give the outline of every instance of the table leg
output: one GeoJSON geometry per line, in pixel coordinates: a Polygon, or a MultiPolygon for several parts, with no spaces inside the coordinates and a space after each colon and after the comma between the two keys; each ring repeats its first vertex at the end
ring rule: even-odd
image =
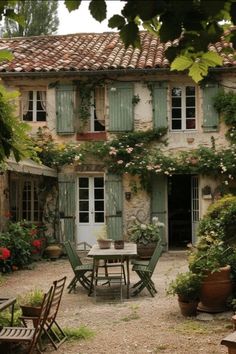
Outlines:
{"type": "Polygon", "coordinates": [[[89,291],[88,296],[90,296],[92,294],[93,290],[94,276],[96,265],[96,261],[94,257],[93,260],[93,268],[91,278],[91,282],[89,291]]]}
{"type": "Polygon", "coordinates": [[[129,299],[129,292],[130,280],[129,265],[129,258],[126,259],[127,271],[127,299],[129,299]]]}

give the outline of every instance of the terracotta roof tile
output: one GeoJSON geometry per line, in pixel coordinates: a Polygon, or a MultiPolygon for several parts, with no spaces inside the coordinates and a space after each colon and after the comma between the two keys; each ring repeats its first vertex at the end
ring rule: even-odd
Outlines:
{"type": "MultiPolygon", "coordinates": [[[[129,47],[126,50],[118,34],[114,32],[100,34],[90,33],[50,36],[28,37],[10,38],[12,39],[0,38],[0,49],[7,48],[12,51],[14,58],[11,62],[0,62],[0,72],[38,72],[83,71],[125,69],[143,69],[164,68],[170,65],[164,54],[166,49],[172,45],[178,45],[178,39],[173,42],[161,43],[158,38],[144,31],[140,33],[141,41],[141,49],[129,47]]],[[[223,41],[209,46],[209,50],[219,53],[222,57],[224,62],[224,66],[236,66],[236,58],[231,54],[222,53],[222,49],[231,45],[223,41]]]]}

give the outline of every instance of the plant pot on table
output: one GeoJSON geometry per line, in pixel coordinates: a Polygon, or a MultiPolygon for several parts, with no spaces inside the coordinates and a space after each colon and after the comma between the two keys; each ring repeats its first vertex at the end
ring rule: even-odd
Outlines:
{"type": "Polygon", "coordinates": [[[146,259],[151,258],[153,254],[157,244],[156,242],[151,242],[153,243],[142,244],[144,243],[137,243],[137,253],[140,258],[142,258],[146,259]]]}
{"type": "Polygon", "coordinates": [[[110,239],[98,239],[97,242],[100,249],[107,249],[111,248],[111,246],[112,240],[110,239]]]}

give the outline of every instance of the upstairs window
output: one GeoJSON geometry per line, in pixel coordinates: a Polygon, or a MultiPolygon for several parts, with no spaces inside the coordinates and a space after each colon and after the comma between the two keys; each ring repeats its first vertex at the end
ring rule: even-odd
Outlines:
{"type": "Polygon", "coordinates": [[[96,87],[91,93],[91,102],[90,127],[89,131],[94,132],[106,131],[105,130],[105,95],[104,88],[102,87],[96,87]]]}
{"type": "Polygon", "coordinates": [[[22,94],[22,118],[24,121],[33,122],[37,122],[46,121],[46,91],[24,91],[22,94]]]}
{"type": "Polygon", "coordinates": [[[178,87],[173,87],[171,91],[171,130],[177,131],[182,130],[196,130],[196,90],[194,86],[180,86],[178,87]]]}

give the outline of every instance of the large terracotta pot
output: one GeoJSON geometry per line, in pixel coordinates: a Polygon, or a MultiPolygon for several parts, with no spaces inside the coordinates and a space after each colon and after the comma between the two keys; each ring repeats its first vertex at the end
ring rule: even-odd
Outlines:
{"type": "Polygon", "coordinates": [[[182,315],[186,317],[187,316],[196,316],[197,312],[198,301],[184,301],[180,298],[178,298],[178,301],[180,309],[182,315]]]}
{"type": "Polygon", "coordinates": [[[62,249],[60,245],[56,244],[51,244],[45,248],[45,252],[46,256],[52,260],[56,260],[57,259],[61,256],[62,252],[62,249]]]}
{"type": "Polygon", "coordinates": [[[212,273],[207,272],[205,276],[201,286],[200,297],[200,302],[198,306],[198,310],[211,313],[224,312],[227,308],[227,299],[232,295],[233,285],[231,278],[231,269],[230,265],[225,267],[221,267],[219,271],[212,273]]]}
{"type": "Polygon", "coordinates": [[[151,258],[153,254],[156,247],[157,243],[153,242],[155,243],[149,243],[146,245],[145,245],[141,243],[137,243],[137,253],[140,258],[151,258]]]}

